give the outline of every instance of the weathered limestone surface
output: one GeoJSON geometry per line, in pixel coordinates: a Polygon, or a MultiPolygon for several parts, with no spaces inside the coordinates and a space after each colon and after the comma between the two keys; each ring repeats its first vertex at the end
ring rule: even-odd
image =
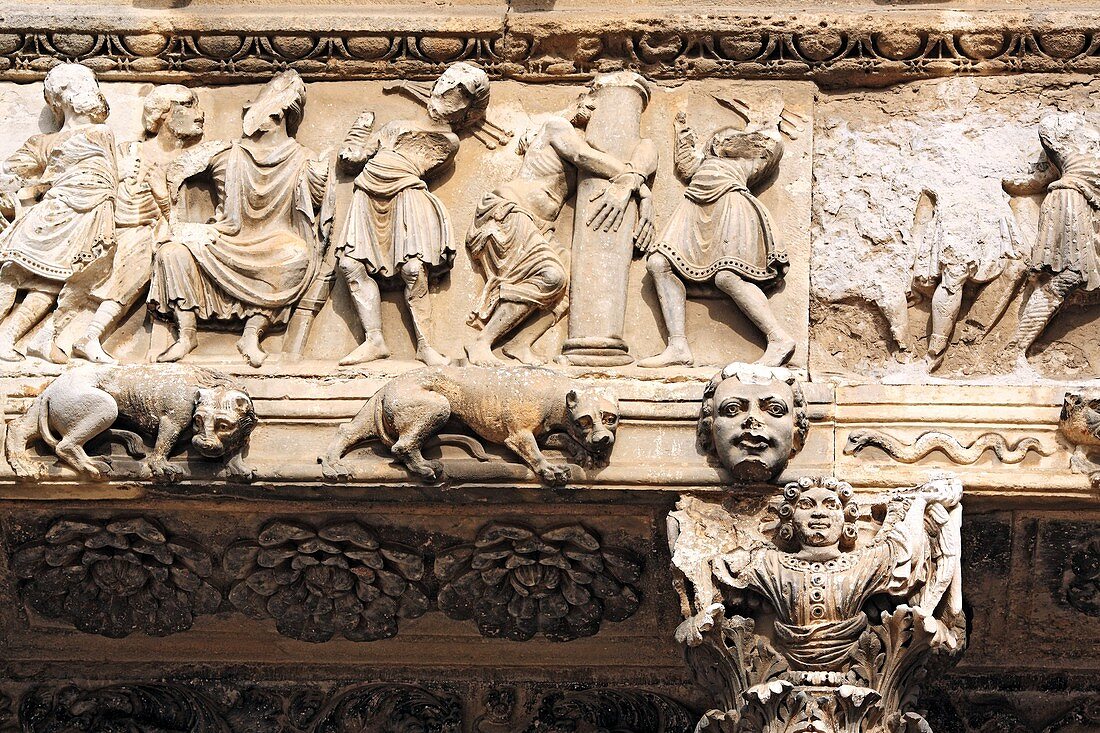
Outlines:
{"type": "Polygon", "coordinates": [[[1100,319],[1100,126],[1093,75],[1100,69],[1100,4],[987,1],[594,4],[586,0],[357,3],[212,0],[50,3],[0,5],[0,406],[5,460],[0,462],[0,731],[239,733],[629,731],[633,733],[1094,731],[1100,728],[1100,319]]]}

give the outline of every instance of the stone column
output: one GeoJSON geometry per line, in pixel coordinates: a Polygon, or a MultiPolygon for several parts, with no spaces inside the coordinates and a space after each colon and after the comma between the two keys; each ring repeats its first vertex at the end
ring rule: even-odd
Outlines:
{"type": "MultiPolygon", "coordinates": [[[[570,307],[568,319],[568,338],[562,346],[563,357],[572,365],[611,366],[628,364],[633,361],[624,338],[624,328],[629,269],[633,252],[633,231],[638,219],[637,202],[632,201],[618,231],[594,231],[587,222],[596,203],[589,200],[608,185],[606,178],[584,173],[578,175],[571,259],[570,307]]],[[[589,144],[624,161],[629,161],[640,142],[640,119],[647,102],[644,79],[630,71],[598,77],[594,83],[597,104],[587,127],[587,140],[589,144]]]]}

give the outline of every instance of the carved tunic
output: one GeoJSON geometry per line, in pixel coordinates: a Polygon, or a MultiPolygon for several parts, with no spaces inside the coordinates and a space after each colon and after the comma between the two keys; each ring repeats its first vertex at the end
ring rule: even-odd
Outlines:
{"type": "Polygon", "coordinates": [[[398,275],[400,266],[409,259],[418,258],[435,274],[450,268],[455,253],[448,216],[442,202],[428,191],[424,179],[452,158],[458,148],[458,137],[448,132],[427,130],[410,121],[394,121],[383,126],[368,143],[368,149],[373,151],[357,179],[344,232],[336,247],[343,255],[362,262],[370,273],[389,279],[398,275]]]}
{"type": "Polygon", "coordinates": [[[1048,148],[1047,153],[1061,171],[1061,177],[1050,185],[1040,209],[1039,231],[1032,254],[1032,265],[1037,268],[1046,268],[1054,272],[1069,270],[1082,274],[1087,291],[1100,287],[1100,187],[1100,160],[1094,155],[1087,155],[1075,152],[1060,155],[1048,148]]]}
{"type": "Polygon", "coordinates": [[[292,139],[261,157],[237,142],[209,161],[219,204],[212,225],[186,225],[182,237],[162,246],[155,259],[149,303],[164,313],[174,306],[195,310],[202,319],[246,318],[260,313],[276,324],[288,320],[291,308],[306,290],[319,268],[321,256],[318,233],[319,208],[326,192],[328,169],[326,162],[312,159],[312,152],[292,139]]]}
{"type": "Polygon", "coordinates": [[[95,258],[111,245],[113,238],[113,213],[117,176],[113,134],[104,124],[94,124],[67,131],[32,137],[8,160],[6,166],[9,171],[32,182],[36,179],[51,185],[40,201],[27,209],[0,235],[0,260],[14,262],[34,274],[52,280],[65,281],[83,264],[95,258]]]}
{"type": "Polygon", "coordinates": [[[769,212],[750,191],[751,187],[774,171],[782,154],[782,142],[759,131],[743,135],[747,148],[756,154],[729,158],[709,154],[700,161],[685,163],[682,158],[691,156],[693,151],[685,151],[681,140],[677,164],[691,177],[683,200],[658,238],[655,248],[667,258],[682,276],[692,281],[705,282],[721,271],[730,271],[761,285],[770,285],[783,277],[788,265],[787,254],[776,249],[769,212]]]}
{"type": "Polygon", "coordinates": [[[142,142],[128,142],[118,146],[120,181],[115,205],[116,249],[111,259],[110,272],[90,293],[99,301],[114,301],[125,304],[133,302],[151,278],[153,251],[156,245],[166,240],[168,235],[167,218],[169,204],[163,170],[151,164],[142,154],[142,142]],[[158,184],[153,184],[153,176],[161,178],[158,184]]]}
{"type": "Polygon", "coordinates": [[[555,312],[563,312],[567,306],[565,295],[568,285],[568,271],[562,256],[544,232],[550,224],[537,220],[535,215],[516,203],[494,192],[487,194],[479,205],[466,241],[471,260],[486,278],[477,307],[467,320],[470,324],[487,323],[499,301],[526,303],[545,309],[555,308],[555,312]]]}

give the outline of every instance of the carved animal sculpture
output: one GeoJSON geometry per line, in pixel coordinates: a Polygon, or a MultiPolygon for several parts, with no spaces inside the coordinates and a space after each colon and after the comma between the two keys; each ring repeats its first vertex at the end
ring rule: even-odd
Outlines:
{"type": "Polygon", "coordinates": [[[17,476],[36,477],[43,475],[47,464],[31,458],[29,449],[32,442],[41,438],[65,464],[98,481],[109,477],[110,459],[92,458],[85,452],[84,445],[103,433],[123,443],[129,454],[139,459],[146,455],[141,434],[112,427],[118,419],[154,439],[154,445],[145,462],[155,480],[171,480],[182,472],[168,462],[169,455],[183,433],[190,429],[190,445],[201,455],[208,458],[228,457],[227,469],[234,478],[248,481],[254,477],[240,455],[257,420],[250,396],[222,373],[189,365],[136,364],[132,365],[94,365],[77,368],[60,375],[33,401],[25,414],[9,423],[5,444],[6,456],[17,476]]]}
{"type": "Polygon", "coordinates": [[[912,444],[906,444],[894,437],[876,430],[854,430],[849,435],[844,451],[848,455],[853,455],[868,447],[880,448],[897,461],[904,463],[913,463],[939,450],[955,464],[966,465],[975,463],[985,451],[992,449],[1000,462],[1006,464],[1015,464],[1023,461],[1029,451],[1033,451],[1042,456],[1049,456],[1052,452],[1044,450],[1041,441],[1033,437],[1025,437],[1011,444],[1002,436],[995,433],[984,433],[968,445],[963,445],[954,437],[945,433],[932,431],[924,433],[912,444]]]}
{"type": "MultiPolygon", "coordinates": [[[[421,451],[426,440],[437,433],[453,417],[486,441],[507,446],[547,483],[560,485],[570,478],[569,466],[551,464],[542,453],[538,441],[562,449],[581,465],[605,465],[613,446],[619,418],[618,400],[548,370],[530,367],[483,367],[467,366],[418,369],[393,379],[376,392],[351,422],[341,425],[323,457],[319,458],[325,477],[345,480],[351,473],[341,459],[354,445],[373,440],[384,442],[409,471],[427,482],[444,479],[442,463],[425,459],[421,451]]],[[[486,459],[480,445],[475,443],[475,457],[486,459]]]]}
{"type": "Polygon", "coordinates": [[[1071,468],[1074,472],[1088,474],[1093,485],[1100,485],[1100,465],[1088,457],[1090,450],[1100,449],[1100,391],[1069,392],[1065,395],[1059,421],[1059,429],[1064,438],[1074,446],[1074,452],[1070,460],[1071,468]]]}

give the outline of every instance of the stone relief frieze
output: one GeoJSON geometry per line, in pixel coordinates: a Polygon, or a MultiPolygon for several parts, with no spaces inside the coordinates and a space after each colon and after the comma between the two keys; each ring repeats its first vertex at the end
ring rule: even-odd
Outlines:
{"type": "Polygon", "coordinates": [[[597,634],[603,621],[622,621],[633,615],[642,601],[634,584],[641,575],[642,560],[628,550],[603,545],[597,537],[580,525],[569,525],[544,531],[508,524],[492,524],[482,528],[473,544],[449,548],[436,558],[436,571],[442,584],[439,595],[439,608],[452,619],[475,621],[482,635],[524,641],[541,634],[554,641],[567,641],[597,634]]]}
{"type": "Polygon", "coordinates": [[[171,535],[152,521],[137,517],[100,522],[63,519],[54,522],[41,537],[17,548],[11,559],[12,572],[21,584],[21,594],[30,607],[46,618],[66,621],[82,631],[119,639],[136,632],[158,637],[189,630],[196,616],[217,612],[223,595],[211,582],[214,560],[208,551],[190,539],[171,535]]]}
{"type": "Polygon", "coordinates": [[[94,481],[120,477],[123,473],[113,468],[109,457],[89,457],[85,445],[101,435],[123,443],[130,456],[143,459],[149,476],[158,481],[169,481],[179,477],[184,469],[168,460],[176,445],[185,439],[198,457],[224,460],[230,480],[249,481],[254,475],[241,456],[258,418],[248,393],[225,374],[191,365],[88,365],[70,370],[52,381],[32,402],[25,413],[7,424],[5,455],[15,474],[24,479],[42,478],[49,470],[47,463],[32,456],[32,445],[42,440],[61,462],[94,481]],[[153,449],[146,451],[143,435],[154,439],[153,449]],[[119,420],[140,432],[113,427],[119,420]]]}
{"type": "MultiPolygon", "coordinates": [[[[532,367],[461,367],[448,366],[416,370],[391,380],[374,395],[351,422],[341,425],[320,461],[327,478],[349,478],[353,470],[342,458],[356,444],[380,440],[413,475],[431,483],[445,479],[442,462],[426,460],[421,452],[427,439],[438,433],[450,419],[458,420],[483,440],[507,447],[547,484],[563,484],[571,479],[570,465],[550,463],[539,445],[559,447],[576,465],[593,468],[605,465],[613,448],[620,418],[617,398],[601,390],[590,388],[545,369],[532,367]]],[[[478,440],[457,434],[443,437],[463,443],[479,460],[490,460],[478,440]]]]}
{"type": "Polygon", "coordinates": [[[1094,616],[1100,616],[1100,538],[1094,537],[1075,546],[1067,559],[1061,585],[1061,594],[1067,604],[1079,612],[1094,616]]]}
{"type": "Polygon", "coordinates": [[[1040,439],[1028,436],[1011,441],[998,433],[985,433],[965,444],[953,435],[937,431],[924,432],[911,443],[887,433],[871,429],[860,429],[849,432],[843,452],[848,455],[856,455],[868,448],[880,449],[893,459],[902,463],[915,463],[938,452],[945,456],[952,464],[967,465],[975,463],[988,451],[992,452],[1000,463],[1007,464],[1016,464],[1024,461],[1030,451],[1042,456],[1052,455],[1054,450],[1045,448],[1040,439]]]}
{"type": "Polygon", "coordinates": [[[354,641],[372,641],[397,635],[399,618],[417,618],[432,606],[422,582],[426,572],[424,558],[413,549],[381,541],[370,528],[351,520],[314,528],[297,523],[275,520],[266,525],[254,540],[241,540],[225,550],[223,566],[234,582],[226,597],[239,610],[257,620],[273,618],[280,634],[305,641],[325,642],[337,634],[354,641]]]}
{"type": "Polygon", "coordinates": [[[735,508],[685,495],[669,518],[669,541],[685,620],[676,630],[676,639],[687,645],[689,663],[715,700],[701,727],[732,731],[763,730],[879,731],[919,729],[927,725],[913,707],[921,680],[932,657],[957,657],[965,643],[965,622],[962,610],[960,553],[961,487],[956,479],[940,478],[920,487],[875,497],[857,497],[850,486],[835,479],[804,479],[786,486],[779,501],[754,509],[746,505],[735,508]]]}
{"type": "Polygon", "coordinates": [[[1070,460],[1070,467],[1074,472],[1087,474],[1093,485],[1100,481],[1100,465],[1090,457],[1092,452],[1100,447],[1100,395],[1093,390],[1068,391],[1064,396],[1058,427],[1060,435],[1074,447],[1070,460]]]}

